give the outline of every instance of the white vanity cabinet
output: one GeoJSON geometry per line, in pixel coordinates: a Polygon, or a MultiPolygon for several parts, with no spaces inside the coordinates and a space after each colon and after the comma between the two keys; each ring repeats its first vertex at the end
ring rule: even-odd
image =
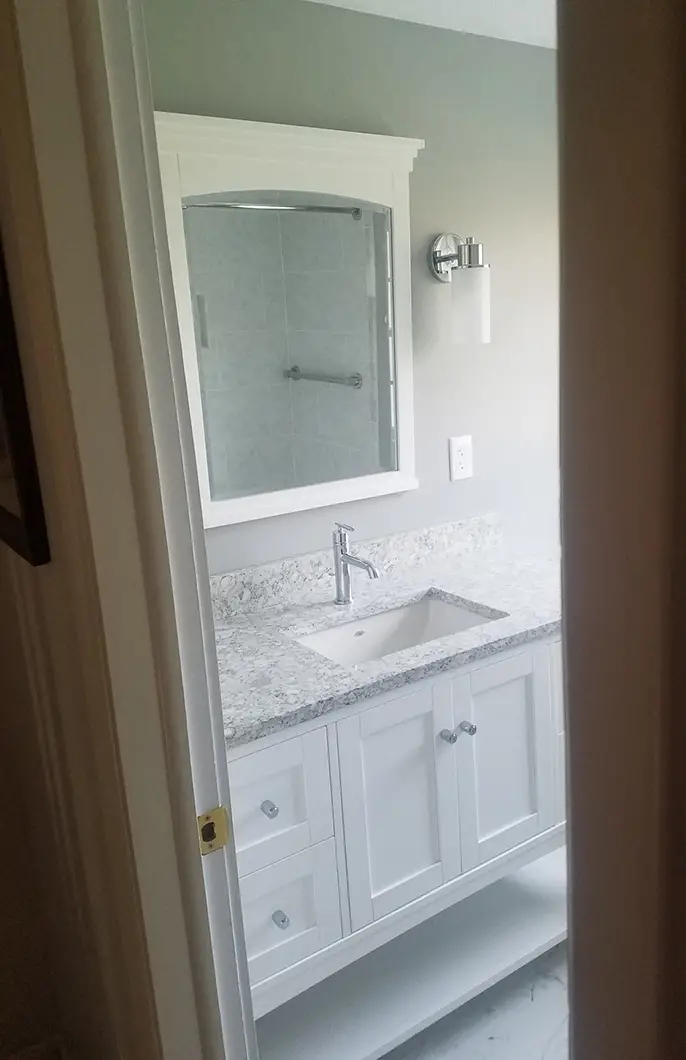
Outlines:
{"type": "Polygon", "coordinates": [[[424,682],[374,708],[338,723],[338,741],[352,927],[358,929],[536,836],[553,825],[555,818],[554,726],[551,698],[549,647],[525,647],[454,676],[445,676],[424,682]]]}
{"type": "MultiPolygon", "coordinates": [[[[406,932],[506,876],[550,855],[564,843],[564,751],[560,643],[554,638],[523,645],[337,711],[230,753],[229,771],[244,920],[255,1012],[259,1018],[297,995],[406,932]]],[[[541,923],[536,953],[564,937],[565,900],[554,885],[540,907],[556,910],[554,930],[541,923]]],[[[513,914],[513,933],[522,916],[513,914]]]]}

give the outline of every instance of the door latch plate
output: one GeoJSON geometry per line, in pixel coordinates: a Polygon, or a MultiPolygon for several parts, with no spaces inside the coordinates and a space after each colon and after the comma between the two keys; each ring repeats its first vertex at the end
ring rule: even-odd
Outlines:
{"type": "Polygon", "coordinates": [[[206,855],[224,847],[228,843],[229,835],[229,827],[227,810],[222,805],[197,817],[200,852],[202,856],[206,855]]]}

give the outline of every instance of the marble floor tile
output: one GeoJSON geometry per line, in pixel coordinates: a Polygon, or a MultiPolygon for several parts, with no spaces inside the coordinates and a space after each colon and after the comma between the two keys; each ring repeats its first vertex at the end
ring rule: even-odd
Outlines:
{"type": "Polygon", "coordinates": [[[519,971],[387,1055],[386,1060],[568,1060],[568,1017],[566,948],[563,944],[519,971]]]}

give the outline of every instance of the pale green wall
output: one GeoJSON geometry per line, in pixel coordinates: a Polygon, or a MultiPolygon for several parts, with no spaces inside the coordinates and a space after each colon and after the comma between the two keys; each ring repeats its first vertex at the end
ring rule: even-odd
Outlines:
{"type": "Polygon", "coordinates": [[[208,531],[208,551],[213,572],[327,546],[333,518],[353,522],[362,538],[494,511],[503,513],[514,537],[532,547],[546,548],[557,541],[557,395],[558,319],[555,52],[365,15],[300,0],[146,0],[155,105],[157,109],[423,138],[427,145],[416,161],[411,186],[413,265],[418,492],[208,531]],[[424,261],[429,237],[447,229],[482,240],[492,267],[493,343],[485,347],[453,347],[440,340],[449,307],[446,290],[430,280],[424,261]],[[474,434],[475,479],[459,483],[448,482],[447,437],[465,433],[474,434]]]}

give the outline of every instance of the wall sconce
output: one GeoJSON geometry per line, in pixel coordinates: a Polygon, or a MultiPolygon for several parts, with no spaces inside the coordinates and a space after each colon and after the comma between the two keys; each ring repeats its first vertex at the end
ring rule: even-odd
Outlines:
{"type": "Polygon", "coordinates": [[[474,242],[472,237],[462,238],[452,233],[445,233],[435,238],[431,244],[429,254],[429,264],[432,275],[440,282],[452,284],[453,335],[455,342],[487,344],[491,342],[490,325],[490,266],[483,263],[483,244],[474,242]]]}

